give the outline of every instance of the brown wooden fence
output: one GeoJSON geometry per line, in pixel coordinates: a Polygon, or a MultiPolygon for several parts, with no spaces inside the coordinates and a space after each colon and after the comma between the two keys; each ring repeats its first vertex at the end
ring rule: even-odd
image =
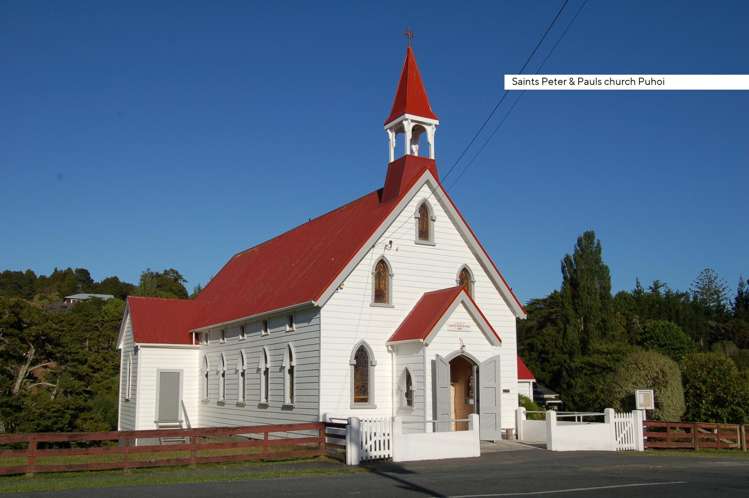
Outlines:
{"type": "Polygon", "coordinates": [[[74,433],[34,433],[0,434],[0,446],[26,446],[19,449],[0,449],[0,474],[31,474],[39,472],[55,472],[116,469],[185,465],[195,465],[201,463],[233,462],[319,456],[326,453],[325,423],[301,423],[296,424],[232,427],[74,433]]]}
{"type": "Polygon", "coordinates": [[[734,424],[664,422],[655,421],[645,421],[644,429],[645,443],[645,449],[731,449],[747,451],[749,444],[749,426],[734,424]]]}

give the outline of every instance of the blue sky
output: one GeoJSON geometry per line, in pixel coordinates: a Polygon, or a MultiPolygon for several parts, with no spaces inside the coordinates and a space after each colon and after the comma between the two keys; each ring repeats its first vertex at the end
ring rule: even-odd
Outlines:
{"type": "MultiPolygon", "coordinates": [[[[178,268],[193,286],[207,281],[231,255],[382,185],[388,156],[382,123],[389,110],[405,51],[404,26],[412,26],[417,57],[440,127],[437,134],[437,160],[443,174],[450,167],[501,94],[503,74],[517,72],[562,1],[518,2],[420,2],[72,2],[12,1],[0,6],[0,269],[31,269],[46,274],[55,267],[84,266],[98,279],[113,274],[134,282],[143,269],[178,268]]],[[[530,92],[524,95],[500,132],[450,192],[522,300],[542,296],[560,285],[559,261],[582,231],[593,228],[601,239],[615,290],[632,288],[637,276],[645,283],[657,278],[684,290],[703,267],[712,265],[733,289],[740,273],[749,274],[747,212],[749,169],[749,92],[530,92]]],[[[605,2],[590,0],[543,69],[548,73],[747,73],[749,6],[746,2],[605,2]]],[[[529,68],[535,70],[582,1],[572,0],[529,68]]]]}

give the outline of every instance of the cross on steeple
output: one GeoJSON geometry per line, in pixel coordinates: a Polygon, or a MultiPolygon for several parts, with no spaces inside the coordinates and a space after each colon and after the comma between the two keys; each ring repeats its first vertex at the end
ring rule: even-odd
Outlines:
{"type": "Polygon", "coordinates": [[[414,35],[413,31],[408,27],[407,27],[403,34],[407,37],[408,41],[408,46],[410,47],[412,46],[412,42],[414,35]]]}

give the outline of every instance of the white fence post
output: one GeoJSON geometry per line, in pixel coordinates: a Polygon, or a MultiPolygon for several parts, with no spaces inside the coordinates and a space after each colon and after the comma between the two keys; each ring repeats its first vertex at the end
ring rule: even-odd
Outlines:
{"type": "Polygon", "coordinates": [[[398,416],[394,416],[393,420],[391,432],[391,446],[392,458],[394,462],[400,461],[400,453],[399,455],[401,437],[403,430],[402,418],[398,416]]]}
{"type": "Polygon", "coordinates": [[[554,440],[553,434],[556,427],[557,417],[557,413],[553,410],[548,410],[546,413],[546,444],[547,450],[555,451],[554,440]]]}
{"type": "Polygon", "coordinates": [[[359,418],[351,417],[348,421],[346,432],[346,465],[359,465],[360,461],[361,431],[359,418]]]}
{"type": "Polygon", "coordinates": [[[523,426],[526,419],[526,409],[523,407],[518,407],[515,413],[516,435],[516,439],[521,441],[524,440],[524,431],[523,426]]]}
{"type": "Polygon", "coordinates": [[[604,408],[604,424],[606,424],[609,430],[609,437],[612,446],[612,450],[616,450],[616,441],[617,439],[615,423],[615,411],[611,408],[604,408]]]}
{"type": "Polygon", "coordinates": [[[634,426],[635,444],[635,451],[645,451],[644,442],[644,428],[645,412],[642,410],[634,410],[632,413],[634,426]]]}

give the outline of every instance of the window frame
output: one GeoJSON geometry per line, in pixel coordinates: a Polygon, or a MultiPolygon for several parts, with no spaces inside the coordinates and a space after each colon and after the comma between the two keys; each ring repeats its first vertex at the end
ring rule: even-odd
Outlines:
{"type": "Polygon", "coordinates": [[[288,332],[294,331],[296,330],[296,326],[295,315],[291,313],[287,315],[287,319],[286,330],[288,332]]]}
{"type": "Polygon", "coordinates": [[[237,373],[238,373],[238,377],[237,381],[238,385],[237,396],[237,404],[244,406],[246,396],[247,376],[246,378],[247,368],[247,360],[246,355],[244,350],[240,350],[239,367],[237,373]]]}
{"type": "Polygon", "coordinates": [[[403,376],[403,392],[401,398],[401,408],[405,410],[412,411],[415,406],[415,397],[416,389],[413,375],[408,367],[405,366],[403,376]],[[409,392],[411,393],[410,402],[409,401],[409,392]],[[410,383],[410,391],[409,388],[409,381],[410,383]]]}
{"type": "Polygon", "coordinates": [[[270,334],[270,324],[268,319],[265,319],[261,321],[261,336],[266,336],[270,334]]]}
{"type": "Polygon", "coordinates": [[[377,364],[373,350],[366,341],[359,341],[353,348],[351,353],[349,362],[350,366],[350,409],[373,409],[377,407],[375,400],[375,368],[377,364]],[[367,385],[368,391],[367,402],[356,402],[355,399],[356,384],[355,379],[356,359],[356,355],[360,348],[365,348],[368,359],[367,385]]]}
{"type": "Polygon", "coordinates": [[[241,340],[245,340],[247,337],[247,333],[245,324],[240,326],[239,335],[239,339],[241,340]]]}
{"type": "Polygon", "coordinates": [[[223,344],[226,343],[226,329],[222,329],[220,330],[219,343],[223,344]]]}
{"type": "Polygon", "coordinates": [[[377,260],[372,268],[371,301],[370,305],[376,307],[394,307],[393,302],[393,291],[394,275],[391,264],[385,256],[381,256],[377,260]],[[377,269],[381,262],[383,263],[386,269],[387,281],[386,298],[385,302],[376,302],[377,280],[377,269]]]}
{"type": "Polygon", "coordinates": [[[284,376],[284,406],[291,407],[295,406],[296,396],[296,354],[293,344],[288,343],[284,355],[284,362],[283,366],[284,376]]]}
{"type": "Polygon", "coordinates": [[[126,361],[125,376],[125,392],[124,401],[130,401],[132,397],[132,353],[128,351],[126,361]]]}
{"type": "Polygon", "coordinates": [[[260,381],[259,385],[260,391],[260,397],[258,405],[265,407],[269,406],[270,372],[271,361],[269,352],[266,346],[261,349],[260,362],[259,360],[258,369],[260,377],[260,381]]]}
{"type": "Polygon", "coordinates": [[[226,401],[226,360],[225,356],[222,352],[219,357],[218,380],[218,402],[222,404],[226,401]]]}
{"type": "Polygon", "coordinates": [[[469,277],[469,281],[468,285],[466,289],[467,294],[473,299],[475,299],[475,280],[473,272],[467,264],[463,264],[459,269],[457,273],[456,280],[456,285],[461,287],[461,276],[465,271],[469,277]]]}
{"type": "Polygon", "coordinates": [[[414,216],[415,220],[415,231],[414,240],[416,244],[433,246],[436,245],[435,240],[435,223],[436,219],[433,208],[426,198],[417,206],[414,216]],[[420,236],[421,209],[425,206],[427,213],[427,217],[428,225],[427,223],[428,238],[423,240],[420,236]]]}
{"type": "Polygon", "coordinates": [[[207,402],[209,399],[209,379],[210,365],[207,354],[203,354],[203,358],[201,372],[201,376],[202,396],[202,401],[207,402]]]}

